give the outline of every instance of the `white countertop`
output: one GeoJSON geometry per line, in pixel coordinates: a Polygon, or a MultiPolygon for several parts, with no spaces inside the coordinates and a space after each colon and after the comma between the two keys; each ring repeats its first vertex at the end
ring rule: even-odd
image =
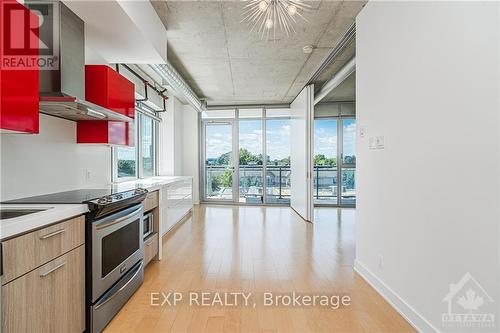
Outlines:
{"type": "Polygon", "coordinates": [[[172,183],[185,180],[192,179],[192,176],[158,176],[150,178],[134,180],[120,183],[116,183],[112,185],[112,189],[120,192],[129,190],[137,188],[144,188],[150,191],[158,190],[162,187],[172,183]]]}
{"type": "Polygon", "coordinates": [[[46,210],[9,219],[0,220],[0,239],[8,238],[36,229],[73,217],[84,214],[89,210],[86,204],[1,204],[0,209],[10,208],[17,209],[46,209],[46,210]]]}
{"type": "MultiPolygon", "coordinates": [[[[0,204],[0,208],[31,209],[46,209],[46,210],[9,219],[0,220],[0,239],[5,239],[61,221],[89,212],[87,204],[0,204]]],[[[159,176],[151,178],[134,180],[126,182],[111,184],[112,189],[120,192],[138,188],[144,188],[150,191],[157,190],[164,186],[180,181],[191,179],[193,178],[189,176],[159,176]]]]}

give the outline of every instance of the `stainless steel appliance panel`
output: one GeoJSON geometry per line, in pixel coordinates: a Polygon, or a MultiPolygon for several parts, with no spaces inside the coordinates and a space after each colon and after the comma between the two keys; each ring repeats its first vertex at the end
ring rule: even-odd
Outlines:
{"type": "Polygon", "coordinates": [[[144,279],[144,265],[143,261],[141,261],[135,266],[115,285],[107,292],[102,297],[99,301],[92,306],[90,312],[91,332],[96,333],[101,332],[121,308],[142,284],[144,279]]]}
{"type": "Polygon", "coordinates": [[[143,238],[145,239],[153,233],[153,215],[150,211],[150,213],[145,214],[143,220],[143,238]]]}
{"type": "Polygon", "coordinates": [[[116,213],[97,220],[92,223],[92,302],[94,302],[110,288],[138,262],[144,258],[143,232],[143,209],[142,204],[139,204],[120,211],[116,213]]]}

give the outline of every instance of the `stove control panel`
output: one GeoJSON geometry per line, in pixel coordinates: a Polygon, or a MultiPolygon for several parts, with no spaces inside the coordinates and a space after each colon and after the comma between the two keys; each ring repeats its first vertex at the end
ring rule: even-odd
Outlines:
{"type": "Polygon", "coordinates": [[[117,193],[109,195],[92,200],[88,201],[90,202],[101,206],[104,206],[116,203],[123,201],[126,201],[133,198],[137,196],[140,196],[147,193],[148,192],[147,190],[142,188],[138,188],[138,189],[131,190],[117,193]]]}

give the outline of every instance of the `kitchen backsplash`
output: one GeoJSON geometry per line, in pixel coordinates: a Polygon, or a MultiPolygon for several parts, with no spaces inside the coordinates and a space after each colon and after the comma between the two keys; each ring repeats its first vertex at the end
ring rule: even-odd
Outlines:
{"type": "Polygon", "coordinates": [[[41,114],[40,119],[40,134],[36,135],[26,134],[4,134],[0,135],[1,159],[1,188],[0,197],[1,201],[35,195],[82,188],[99,187],[111,183],[111,147],[104,145],[94,145],[76,144],[76,122],[61,119],[41,114]]]}

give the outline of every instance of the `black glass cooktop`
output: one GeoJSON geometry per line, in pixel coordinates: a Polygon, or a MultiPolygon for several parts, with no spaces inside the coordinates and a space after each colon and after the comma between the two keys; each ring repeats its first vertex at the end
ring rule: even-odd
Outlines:
{"type": "Polygon", "coordinates": [[[76,204],[80,204],[90,200],[110,195],[117,192],[109,188],[102,188],[100,189],[84,189],[61,192],[44,195],[30,197],[18,199],[7,201],[1,203],[8,204],[76,204]]]}

